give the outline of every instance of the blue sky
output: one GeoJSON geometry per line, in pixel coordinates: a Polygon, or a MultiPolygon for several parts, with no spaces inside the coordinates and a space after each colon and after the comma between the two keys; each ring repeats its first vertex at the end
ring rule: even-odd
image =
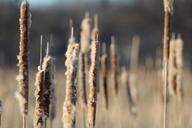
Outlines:
{"type": "MultiPolygon", "coordinates": [[[[81,2],[86,2],[84,3],[89,2],[99,2],[103,0],[28,0],[31,6],[38,6],[47,5],[51,5],[57,3],[58,3],[73,4],[81,2]]],[[[128,3],[132,1],[135,1],[133,0],[108,0],[109,2],[114,3],[123,3],[121,2],[125,3],[128,3]]]]}

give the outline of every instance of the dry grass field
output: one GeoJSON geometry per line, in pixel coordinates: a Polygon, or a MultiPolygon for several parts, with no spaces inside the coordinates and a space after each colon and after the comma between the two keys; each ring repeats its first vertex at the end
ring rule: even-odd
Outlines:
{"type": "MultiPolygon", "coordinates": [[[[142,68],[138,71],[138,79],[137,84],[138,96],[137,115],[132,115],[129,110],[129,105],[127,96],[126,87],[120,85],[120,92],[117,97],[108,96],[110,100],[109,105],[109,110],[105,110],[104,107],[102,95],[98,94],[98,99],[96,124],[96,128],[144,128],[162,128],[162,96],[160,93],[160,85],[161,81],[157,74],[157,70],[153,68],[142,68]]],[[[1,89],[0,98],[2,99],[3,105],[2,124],[2,128],[12,128],[10,127],[19,128],[23,125],[21,122],[22,118],[20,114],[19,107],[18,103],[15,97],[16,87],[16,80],[15,80],[17,73],[17,69],[5,69],[0,71],[0,82],[1,80],[0,91],[1,89]]],[[[191,100],[190,98],[192,89],[191,84],[191,79],[192,75],[189,69],[185,69],[183,79],[184,95],[182,103],[181,111],[182,117],[182,124],[177,128],[191,128],[192,126],[191,100]]],[[[57,111],[57,115],[54,121],[54,127],[58,128],[62,128],[62,111],[63,103],[65,95],[65,82],[64,69],[58,69],[56,75],[56,82],[57,111]]],[[[27,118],[28,128],[33,128],[34,108],[35,99],[34,98],[34,92],[35,88],[34,84],[35,78],[35,70],[30,70],[30,82],[29,107],[29,114],[27,118]]],[[[77,106],[77,111],[76,128],[83,128],[82,117],[82,110],[79,110],[77,106]]],[[[175,112],[170,108],[170,123],[170,128],[174,128],[175,120],[173,116],[175,112]]]]}

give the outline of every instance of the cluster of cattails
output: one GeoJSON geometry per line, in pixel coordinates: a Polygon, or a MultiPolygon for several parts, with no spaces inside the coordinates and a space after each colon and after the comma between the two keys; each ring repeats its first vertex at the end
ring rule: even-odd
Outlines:
{"type": "MultiPolygon", "coordinates": [[[[98,22],[98,18],[95,14],[93,30],[91,30],[90,18],[88,13],[87,13],[81,24],[81,34],[80,32],[81,39],[79,45],[75,40],[73,33],[73,26],[71,29],[71,36],[69,39],[68,47],[66,53],[66,58],[65,63],[66,71],[65,73],[66,77],[65,86],[66,84],[65,100],[63,106],[63,117],[62,119],[64,128],[74,128],[76,120],[76,107],[77,99],[82,108],[87,111],[86,116],[86,127],[91,128],[95,127],[98,86],[98,71],[100,71],[101,84],[100,86],[105,107],[107,110],[109,107],[109,96],[108,89],[110,88],[112,92],[112,96],[116,96],[120,90],[120,85],[125,85],[126,87],[127,94],[130,112],[136,114],[137,110],[136,107],[138,101],[137,90],[137,76],[140,40],[139,36],[133,36],[131,52],[129,74],[127,68],[121,68],[121,78],[119,83],[118,78],[119,78],[118,69],[117,44],[113,36],[111,39],[110,50],[107,49],[107,43],[103,43],[100,58],[100,45],[98,37],[99,33],[98,22]],[[110,64],[108,61],[107,51],[109,51],[109,56],[110,64]],[[110,65],[110,70],[108,69],[108,65],[110,65]],[[87,86],[89,90],[87,95],[87,86]],[[110,82],[107,80],[110,79],[110,82]]],[[[176,96],[178,101],[181,101],[182,97],[182,84],[183,58],[182,59],[183,41],[179,35],[175,40],[174,36],[169,42],[169,21],[170,15],[173,9],[172,4],[172,0],[164,0],[165,13],[164,30],[164,52],[163,65],[164,63],[163,71],[164,93],[164,128],[166,128],[167,98],[167,86],[169,95],[176,96]]],[[[50,53],[50,47],[48,42],[47,44],[47,52],[43,59],[42,48],[40,54],[40,64],[36,75],[35,84],[36,89],[35,92],[35,109],[34,128],[46,128],[47,120],[50,119],[50,128],[56,115],[55,79],[55,69],[54,60],[50,53]]],[[[21,112],[23,116],[23,128],[26,128],[26,118],[28,111],[28,91],[29,93],[28,84],[28,55],[29,29],[31,25],[31,16],[29,10],[29,4],[25,1],[21,3],[20,12],[20,39],[18,60],[19,74],[17,78],[19,86],[19,90],[17,94],[17,97],[19,101],[21,112]]],[[[0,117],[1,115],[1,101],[0,103],[0,117]]]]}
{"type": "Polygon", "coordinates": [[[44,56],[43,61],[38,68],[38,71],[36,75],[36,79],[35,84],[36,88],[35,95],[36,99],[35,112],[34,127],[39,128],[46,127],[46,120],[50,117],[51,120],[51,122],[54,118],[54,111],[55,113],[54,107],[52,107],[51,111],[50,110],[51,106],[54,106],[54,101],[53,101],[55,96],[54,95],[54,75],[53,68],[54,70],[53,63],[53,59],[49,54],[49,45],[47,45],[47,53],[45,57],[44,56]],[[52,116],[51,118],[50,115],[52,116]],[[49,113],[51,112],[51,114],[49,113]]]}

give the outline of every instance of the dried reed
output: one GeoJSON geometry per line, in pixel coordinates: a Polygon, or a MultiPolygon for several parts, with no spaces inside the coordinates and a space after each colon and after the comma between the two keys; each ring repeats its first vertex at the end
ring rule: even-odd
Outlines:
{"type": "Polygon", "coordinates": [[[104,100],[105,108],[108,109],[108,88],[107,83],[108,85],[107,80],[107,72],[108,74],[107,69],[107,59],[106,48],[106,44],[104,43],[103,42],[102,49],[101,64],[101,69],[100,67],[101,73],[102,84],[101,87],[103,91],[102,91],[104,95],[104,99],[103,97],[104,100]]]}
{"type": "Polygon", "coordinates": [[[75,120],[76,102],[77,97],[76,86],[76,77],[78,62],[78,55],[79,45],[77,43],[71,42],[70,44],[69,42],[68,48],[66,54],[66,58],[65,64],[66,68],[67,68],[65,73],[66,77],[66,94],[65,101],[63,107],[63,124],[64,128],[74,128],[75,126],[75,120]]]}
{"type": "Polygon", "coordinates": [[[110,52],[111,69],[111,81],[112,93],[115,95],[117,95],[118,91],[118,87],[117,76],[117,55],[116,50],[115,39],[112,35],[111,39],[110,52]]]}
{"type": "Polygon", "coordinates": [[[94,37],[92,41],[91,52],[91,65],[89,73],[89,90],[88,107],[87,124],[87,128],[94,128],[95,124],[96,112],[97,93],[97,68],[98,64],[99,50],[98,34],[97,32],[95,33],[91,33],[94,35],[91,37],[94,37]]]}
{"type": "Polygon", "coordinates": [[[23,128],[27,127],[26,126],[26,116],[28,112],[28,53],[29,31],[31,24],[31,16],[29,10],[29,4],[25,1],[24,0],[21,4],[20,9],[20,17],[19,21],[20,25],[20,35],[19,50],[18,61],[19,61],[17,66],[19,67],[19,74],[17,77],[18,84],[19,86],[19,90],[16,96],[17,96],[20,106],[21,113],[23,117],[23,128]]]}

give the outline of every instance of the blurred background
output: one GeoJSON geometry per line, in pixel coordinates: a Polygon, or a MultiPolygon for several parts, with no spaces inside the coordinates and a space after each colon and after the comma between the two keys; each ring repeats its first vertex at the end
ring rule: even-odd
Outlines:
{"type": "MultiPolygon", "coordinates": [[[[91,18],[97,13],[99,17],[100,41],[110,44],[110,39],[111,35],[115,35],[120,53],[121,63],[128,62],[129,49],[133,35],[137,34],[141,37],[140,62],[141,63],[149,56],[155,57],[156,50],[162,48],[163,26],[163,0],[28,0],[31,6],[32,20],[32,26],[30,34],[30,42],[29,46],[30,52],[30,65],[35,68],[39,62],[39,55],[38,57],[39,49],[40,35],[43,35],[45,44],[48,40],[49,42],[50,35],[53,35],[53,42],[54,44],[53,53],[57,60],[57,66],[63,66],[64,60],[64,56],[68,39],[70,33],[69,20],[72,18],[75,29],[75,37],[79,43],[80,29],[81,22],[86,12],[90,12],[91,18]]],[[[15,67],[17,60],[16,55],[18,54],[19,32],[19,25],[18,21],[19,17],[19,6],[22,0],[0,0],[0,66],[2,67],[6,66],[11,67],[15,67]]],[[[177,34],[181,34],[185,44],[184,43],[185,51],[184,49],[185,64],[189,66],[192,60],[191,52],[192,42],[191,44],[192,24],[192,0],[180,0],[175,2],[174,13],[171,20],[172,24],[170,29],[177,34]]],[[[93,24],[93,19],[91,23],[93,24]]]]}

